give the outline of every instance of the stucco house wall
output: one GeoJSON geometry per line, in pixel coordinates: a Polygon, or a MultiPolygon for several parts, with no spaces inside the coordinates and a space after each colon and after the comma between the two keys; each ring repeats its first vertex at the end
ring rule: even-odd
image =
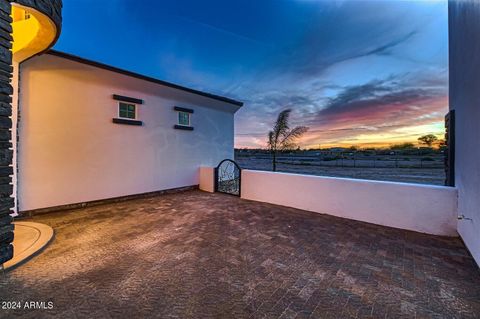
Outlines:
{"type": "Polygon", "coordinates": [[[480,26],[480,2],[476,0],[466,0],[462,1],[449,1],[449,31],[450,85],[449,104],[451,109],[455,110],[456,125],[455,142],[456,147],[455,174],[455,184],[458,189],[458,213],[466,217],[458,221],[458,231],[476,261],[480,266],[480,38],[479,34],[480,26]]]}
{"type": "Polygon", "coordinates": [[[233,158],[234,128],[234,113],[240,106],[154,83],[50,54],[43,54],[20,64],[20,107],[18,158],[18,206],[21,211],[137,194],[199,184],[199,166],[213,166],[225,158],[233,158]],[[118,102],[112,98],[113,94],[141,99],[145,102],[138,106],[138,119],[143,122],[143,126],[136,126],[112,123],[118,112],[118,102]],[[178,120],[174,106],[194,109],[191,120],[194,131],[173,129],[178,120]]]}

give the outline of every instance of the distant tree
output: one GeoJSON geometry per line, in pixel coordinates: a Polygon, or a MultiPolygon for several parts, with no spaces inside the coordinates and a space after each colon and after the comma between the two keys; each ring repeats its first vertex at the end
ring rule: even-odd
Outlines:
{"type": "Polygon", "coordinates": [[[289,128],[289,117],[292,109],[287,109],[281,112],[280,112],[273,128],[268,134],[268,148],[272,156],[272,167],[273,171],[276,171],[276,159],[278,151],[290,150],[295,147],[295,140],[303,135],[309,128],[305,126],[298,126],[292,129],[289,128]]]}
{"type": "Polygon", "coordinates": [[[445,150],[447,148],[446,141],[443,139],[439,139],[441,140],[438,140],[437,144],[440,150],[445,150]]]}
{"type": "Polygon", "coordinates": [[[431,148],[432,146],[438,139],[436,136],[432,134],[427,134],[429,135],[425,135],[418,138],[419,143],[425,145],[431,148]]]}
{"type": "Polygon", "coordinates": [[[415,144],[406,142],[406,143],[392,145],[390,148],[390,150],[402,150],[413,149],[415,144]]]}

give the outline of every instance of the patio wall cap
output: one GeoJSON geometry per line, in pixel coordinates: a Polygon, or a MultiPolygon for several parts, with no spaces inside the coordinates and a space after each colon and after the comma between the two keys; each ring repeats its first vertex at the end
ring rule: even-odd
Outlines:
{"type": "Polygon", "coordinates": [[[252,172],[266,174],[277,174],[286,175],[294,177],[301,177],[321,179],[326,179],[336,181],[346,181],[358,183],[376,184],[383,185],[392,185],[408,187],[414,187],[434,189],[440,189],[448,191],[457,192],[457,188],[455,187],[438,185],[422,184],[403,182],[387,181],[375,180],[359,179],[353,178],[337,177],[317,175],[302,174],[283,172],[277,172],[267,171],[248,169],[242,169],[242,172],[252,172]]]}

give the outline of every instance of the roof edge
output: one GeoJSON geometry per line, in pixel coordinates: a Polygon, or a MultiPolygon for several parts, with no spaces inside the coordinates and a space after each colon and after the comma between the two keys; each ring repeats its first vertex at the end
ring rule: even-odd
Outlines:
{"type": "Polygon", "coordinates": [[[227,103],[242,107],[244,103],[233,99],[209,93],[172,83],[137,73],[102,63],[86,59],[78,56],[63,52],[50,49],[44,53],[81,63],[104,69],[110,71],[128,76],[147,81],[183,91],[227,103]]]}

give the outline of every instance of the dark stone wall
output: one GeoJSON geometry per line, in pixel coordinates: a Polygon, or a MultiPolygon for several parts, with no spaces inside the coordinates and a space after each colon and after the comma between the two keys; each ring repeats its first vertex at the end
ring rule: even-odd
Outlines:
{"type": "Polygon", "coordinates": [[[11,85],[11,79],[13,70],[12,63],[12,55],[11,51],[13,39],[11,35],[12,31],[11,22],[11,2],[15,2],[28,7],[34,8],[48,16],[57,25],[57,39],[61,29],[61,18],[62,0],[19,0],[15,1],[5,0],[0,0],[0,265],[9,260],[13,257],[13,249],[12,242],[14,237],[12,219],[10,216],[11,210],[14,206],[12,179],[11,175],[13,174],[12,159],[13,153],[11,141],[11,134],[12,122],[10,117],[12,112],[11,106],[13,89],[11,85]]]}
{"type": "Polygon", "coordinates": [[[11,24],[12,20],[10,16],[11,8],[9,1],[5,0],[0,0],[0,265],[13,257],[13,247],[11,243],[13,240],[13,229],[12,218],[10,217],[11,209],[14,205],[14,200],[11,196],[13,190],[11,176],[13,174],[12,161],[13,150],[11,148],[11,132],[12,122],[10,118],[12,111],[11,106],[13,89],[10,82],[13,69],[12,66],[12,54],[10,50],[12,46],[12,38],[11,34],[12,30],[11,24]]]}

